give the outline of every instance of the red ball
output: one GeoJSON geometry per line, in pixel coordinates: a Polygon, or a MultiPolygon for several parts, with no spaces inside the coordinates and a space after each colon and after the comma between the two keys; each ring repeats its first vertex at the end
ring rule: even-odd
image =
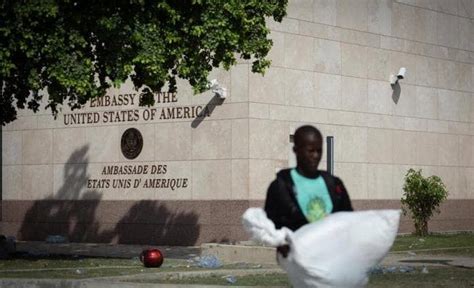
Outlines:
{"type": "Polygon", "coordinates": [[[160,250],[156,249],[146,249],[148,250],[143,250],[140,256],[140,259],[143,263],[145,267],[159,267],[163,264],[164,259],[163,255],[160,250]]]}

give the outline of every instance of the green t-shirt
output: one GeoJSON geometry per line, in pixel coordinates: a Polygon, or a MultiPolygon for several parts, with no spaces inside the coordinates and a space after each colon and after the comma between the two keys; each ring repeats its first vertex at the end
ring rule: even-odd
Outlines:
{"type": "Polygon", "coordinates": [[[323,177],[320,176],[314,179],[308,178],[303,176],[297,172],[296,167],[290,171],[292,179],[295,184],[297,202],[303,213],[309,222],[313,222],[321,219],[332,212],[333,206],[329,192],[323,177]]]}

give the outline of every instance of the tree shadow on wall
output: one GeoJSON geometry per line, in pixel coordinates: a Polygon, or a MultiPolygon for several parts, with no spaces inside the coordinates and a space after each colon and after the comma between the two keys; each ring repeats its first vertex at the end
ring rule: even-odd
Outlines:
{"type": "Polygon", "coordinates": [[[46,199],[35,201],[32,206],[26,213],[20,231],[20,238],[24,240],[43,240],[49,235],[59,235],[66,236],[72,241],[83,241],[99,234],[99,225],[95,218],[95,212],[101,198],[101,194],[95,190],[85,190],[88,177],[87,170],[88,164],[87,152],[90,146],[86,145],[72,153],[64,167],[63,184],[59,189],[55,195],[48,196],[46,199]],[[77,205],[73,200],[77,199],[82,200],[81,205],[77,205]]]}
{"type": "Polygon", "coordinates": [[[129,244],[133,243],[138,244],[150,244],[151,239],[153,244],[162,245],[170,245],[168,244],[190,246],[195,244],[200,234],[200,227],[197,223],[198,215],[193,212],[170,213],[170,209],[157,201],[147,200],[142,200],[132,206],[126,215],[117,223],[115,231],[118,243],[129,244]]]}
{"type": "Polygon", "coordinates": [[[166,206],[158,201],[140,201],[127,210],[127,205],[117,205],[117,201],[102,201],[102,193],[96,189],[87,189],[87,182],[91,177],[88,173],[88,166],[89,160],[87,154],[90,146],[86,145],[73,152],[64,167],[63,186],[58,189],[57,193],[42,200],[35,201],[25,214],[18,237],[22,240],[44,241],[48,235],[62,235],[72,242],[87,242],[168,245],[194,245],[199,237],[200,228],[198,224],[198,216],[193,212],[172,213],[166,206]],[[126,209],[123,212],[119,211],[121,207],[126,209]]]}

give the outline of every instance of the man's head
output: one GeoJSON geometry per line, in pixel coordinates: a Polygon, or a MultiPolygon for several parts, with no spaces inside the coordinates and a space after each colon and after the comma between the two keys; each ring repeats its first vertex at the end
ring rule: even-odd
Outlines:
{"type": "Polygon", "coordinates": [[[322,157],[322,142],[323,138],[321,133],[318,129],[314,127],[309,125],[299,127],[295,132],[294,137],[294,144],[293,151],[295,152],[297,160],[297,166],[298,172],[307,177],[314,177],[318,175],[318,168],[320,161],[322,157]]]}

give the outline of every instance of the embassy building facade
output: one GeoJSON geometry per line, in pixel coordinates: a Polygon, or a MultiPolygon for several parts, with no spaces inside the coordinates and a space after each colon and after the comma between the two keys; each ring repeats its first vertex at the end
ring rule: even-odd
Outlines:
{"type": "MultiPolygon", "coordinates": [[[[86,104],[85,109],[70,111],[65,107],[55,120],[47,110],[38,112],[20,111],[18,119],[2,128],[2,179],[0,233],[15,236],[20,240],[44,240],[49,235],[64,235],[74,242],[88,242],[196,245],[206,242],[233,242],[248,239],[242,228],[240,217],[249,206],[263,206],[267,188],[278,170],[295,164],[290,137],[300,125],[311,124],[319,128],[325,136],[334,136],[334,173],[345,182],[356,210],[400,207],[404,177],[409,168],[423,169],[423,175],[439,175],[450,190],[448,198],[430,224],[430,231],[474,231],[474,0],[393,1],[389,0],[290,0],[287,16],[282,23],[268,22],[274,44],[269,56],[273,64],[264,76],[251,73],[249,63],[241,62],[229,71],[217,70],[210,76],[227,89],[227,98],[223,100],[211,92],[194,96],[189,85],[181,80],[177,93],[158,93],[154,107],[139,107],[139,94],[129,82],[86,104]],[[406,67],[405,77],[392,86],[389,80],[391,74],[396,75],[401,67],[406,67]]],[[[411,219],[404,217],[399,232],[412,232],[411,219]]],[[[326,153],[320,167],[326,168],[326,153]]]]}

